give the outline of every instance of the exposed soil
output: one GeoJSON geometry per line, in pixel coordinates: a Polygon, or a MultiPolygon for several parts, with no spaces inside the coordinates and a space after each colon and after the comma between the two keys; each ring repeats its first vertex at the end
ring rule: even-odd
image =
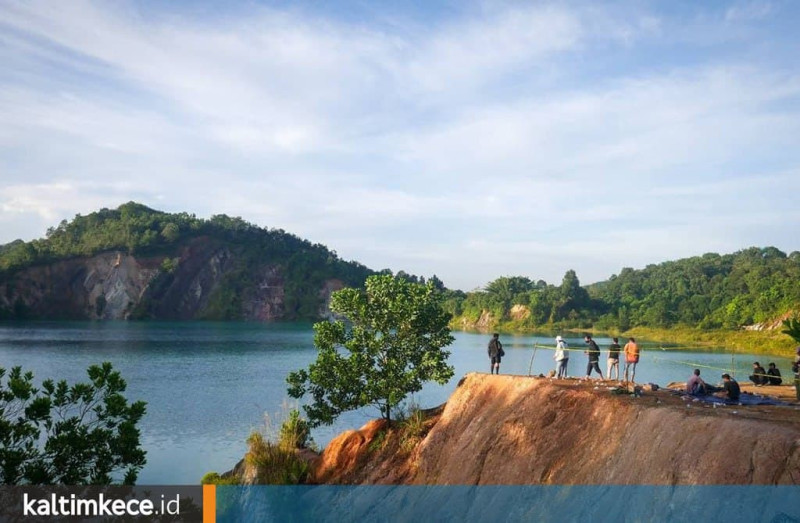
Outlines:
{"type": "MultiPolygon", "coordinates": [[[[768,484],[800,484],[800,405],[778,406],[714,406],[689,400],[664,389],[642,392],[640,396],[612,393],[615,383],[472,373],[465,376],[445,406],[411,431],[401,422],[390,427],[383,421],[371,421],[360,430],[343,433],[332,441],[315,463],[313,481],[321,483],[367,484],[434,484],[457,485],[494,484],[768,484]]],[[[743,385],[743,391],[774,395],[787,400],[794,399],[793,387],[755,387],[743,385]]]]}

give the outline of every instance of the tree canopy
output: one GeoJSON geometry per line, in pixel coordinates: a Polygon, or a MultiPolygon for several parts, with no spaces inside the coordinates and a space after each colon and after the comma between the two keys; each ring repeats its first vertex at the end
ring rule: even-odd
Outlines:
{"type": "Polygon", "coordinates": [[[386,420],[391,420],[391,411],[411,393],[419,391],[427,380],[445,384],[453,375],[454,369],[446,363],[450,353],[443,349],[453,341],[448,324],[451,317],[441,306],[441,294],[432,283],[422,285],[388,275],[375,275],[367,278],[364,290],[349,288],[334,292],[331,301],[331,310],[344,319],[315,323],[315,345],[319,351],[317,359],[309,368],[290,373],[287,379],[289,395],[297,399],[309,393],[312,401],[303,407],[313,426],[332,423],[340,413],[370,405],[376,406],[386,420]]]}

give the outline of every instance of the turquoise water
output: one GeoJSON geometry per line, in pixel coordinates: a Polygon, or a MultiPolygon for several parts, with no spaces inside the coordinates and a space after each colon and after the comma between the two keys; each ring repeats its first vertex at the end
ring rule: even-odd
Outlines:
{"type": "MultiPolygon", "coordinates": [[[[38,323],[0,324],[0,367],[22,366],[34,372],[37,383],[48,377],[85,382],[87,366],[110,360],[128,382],[128,399],[148,401],[147,414],[141,424],[143,443],[148,453],[148,463],[139,476],[138,484],[197,484],[205,472],[229,470],[246,452],[245,440],[252,429],[265,429],[265,414],[276,419],[292,402],[286,394],[285,376],[291,371],[306,367],[316,356],[310,324],[211,323],[187,322],[98,322],[38,323]]],[[[694,364],[704,365],[702,375],[712,382],[732,366],[732,357],[724,352],[665,350],[644,342],[641,362],[637,371],[637,382],[661,383],[686,380],[694,364]]],[[[486,355],[487,335],[457,332],[451,348],[455,377],[445,386],[430,384],[412,399],[423,408],[443,403],[466,372],[487,372],[489,367],[486,355]]],[[[528,374],[534,343],[553,344],[552,336],[501,336],[506,351],[501,370],[503,374],[528,374]]],[[[358,427],[379,414],[375,409],[368,408],[344,414],[334,426],[315,429],[312,436],[322,447],[341,430],[358,427]]],[[[733,357],[733,366],[739,379],[745,379],[753,361],[775,362],[785,376],[789,374],[790,359],[739,354],[733,357]]],[[[537,349],[531,373],[545,373],[554,367],[551,350],[537,349]]],[[[586,356],[580,351],[572,353],[568,374],[579,376],[585,374],[586,356]]],[[[604,352],[600,362],[605,373],[605,351],[609,338],[595,338],[604,352]]],[[[572,348],[583,349],[582,339],[566,338],[572,348]]]]}

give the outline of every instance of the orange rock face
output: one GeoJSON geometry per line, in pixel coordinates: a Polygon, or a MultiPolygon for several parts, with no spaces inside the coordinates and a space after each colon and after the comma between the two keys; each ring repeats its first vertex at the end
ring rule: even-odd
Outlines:
{"type": "Polygon", "coordinates": [[[412,447],[404,444],[402,424],[389,428],[384,421],[372,421],[357,431],[349,431],[334,439],[321,455],[315,478],[316,482],[372,484],[388,483],[464,485],[491,484],[644,484],[656,485],[735,484],[800,484],[800,410],[796,407],[714,407],[671,395],[668,391],[647,392],[641,397],[611,394],[606,385],[568,380],[560,381],[527,377],[468,374],[439,415],[429,421],[430,427],[412,447]],[[371,444],[380,433],[380,445],[371,444]]]}

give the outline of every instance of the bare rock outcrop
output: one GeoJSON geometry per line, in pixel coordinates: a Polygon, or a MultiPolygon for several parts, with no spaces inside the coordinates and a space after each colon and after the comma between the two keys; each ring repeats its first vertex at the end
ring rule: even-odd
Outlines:
{"type": "Polygon", "coordinates": [[[358,431],[351,431],[334,439],[320,457],[324,472],[316,476],[318,482],[373,484],[389,483],[463,485],[510,484],[554,484],[685,485],[710,484],[763,485],[800,484],[800,413],[793,407],[728,407],[719,409],[689,404],[661,389],[639,397],[611,394],[608,389],[577,381],[469,374],[464,378],[426,434],[412,449],[383,444],[383,451],[375,451],[374,438],[402,438],[401,430],[370,424],[358,431]]]}

